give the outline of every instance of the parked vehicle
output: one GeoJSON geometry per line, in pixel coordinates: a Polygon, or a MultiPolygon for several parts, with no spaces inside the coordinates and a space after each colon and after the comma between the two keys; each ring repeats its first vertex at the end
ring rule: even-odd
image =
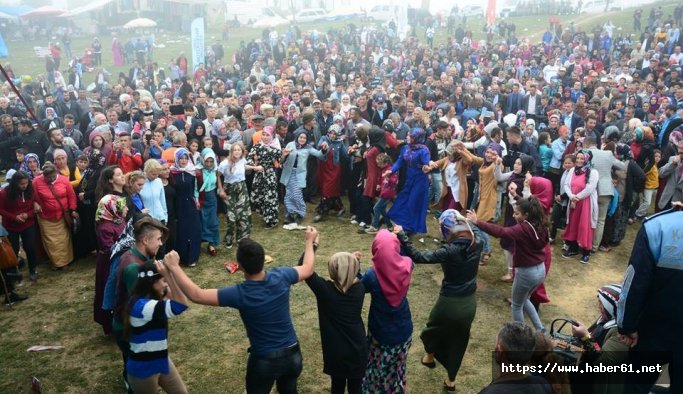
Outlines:
{"type": "Polygon", "coordinates": [[[379,21],[386,22],[392,19],[398,19],[397,17],[399,13],[399,5],[376,5],[370,9],[367,15],[368,20],[373,21],[379,21]]]}
{"type": "Polygon", "coordinates": [[[295,14],[288,17],[291,22],[303,23],[308,22],[313,22],[323,20],[327,17],[327,13],[324,9],[320,8],[310,8],[306,9],[302,9],[295,14]]]}
{"type": "Polygon", "coordinates": [[[486,11],[483,6],[477,5],[465,5],[460,9],[459,16],[463,17],[468,17],[468,18],[472,17],[476,18],[477,17],[485,17],[486,11]]]}
{"type": "Polygon", "coordinates": [[[236,20],[241,26],[248,25],[255,27],[271,27],[288,23],[288,21],[277,13],[272,8],[268,7],[255,6],[253,2],[238,0],[229,0],[225,2],[226,6],[226,22],[234,22],[236,20]],[[254,26],[254,22],[259,22],[261,26],[254,26]]]}

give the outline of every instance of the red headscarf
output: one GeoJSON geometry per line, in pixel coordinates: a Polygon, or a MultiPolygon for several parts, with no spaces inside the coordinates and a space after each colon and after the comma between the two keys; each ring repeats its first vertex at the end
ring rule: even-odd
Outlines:
{"type": "Polygon", "coordinates": [[[547,216],[549,214],[553,204],[554,196],[553,186],[551,181],[545,178],[541,177],[532,177],[529,184],[531,194],[535,196],[539,201],[544,208],[544,212],[547,216]]]}
{"type": "Polygon", "coordinates": [[[411,259],[400,255],[400,243],[397,237],[384,228],[378,232],[372,244],[372,256],[373,266],[382,292],[390,305],[395,308],[399,306],[407,294],[410,282],[413,263],[411,259]]]}

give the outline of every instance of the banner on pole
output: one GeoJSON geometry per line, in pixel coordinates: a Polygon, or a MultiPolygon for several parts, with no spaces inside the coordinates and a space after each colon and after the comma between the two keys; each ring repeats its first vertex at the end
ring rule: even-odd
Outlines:
{"type": "Polygon", "coordinates": [[[492,26],[495,22],[496,18],[496,0],[488,0],[487,12],[486,14],[487,24],[492,26]]]}
{"type": "Polygon", "coordinates": [[[204,18],[199,17],[193,20],[191,24],[191,36],[192,58],[192,71],[196,70],[200,64],[205,64],[205,31],[204,18]]]}

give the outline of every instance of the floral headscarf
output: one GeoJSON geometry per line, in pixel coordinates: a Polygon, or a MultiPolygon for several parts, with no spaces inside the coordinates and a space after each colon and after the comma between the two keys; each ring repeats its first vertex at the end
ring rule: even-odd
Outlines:
{"type": "Polygon", "coordinates": [[[260,144],[269,147],[280,150],[281,148],[280,142],[276,135],[275,136],[274,128],[271,126],[265,126],[262,132],[265,136],[266,133],[271,136],[271,141],[270,143],[266,145],[263,141],[263,139],[261,139],[260,144]]]}
{"type": "Polygon", "coordinates": [[[174,155],[174,164],[172,170],[177,173],[185,172],[192,176],[196,176],[196,170],[195,166],[192,162],[191,155],[186,148],[178,148],[174,155]],[[187,156],[188,162],[185,167],[180,167],[179,162],[183,156],[187,156]]]}
{"type": "Polygon", "coordinates": [[[110,194],[106,195],[99,201],[95,217],[95,222],[108,221],[118,224],[122,223],[125,219],[123,212],[126,206],[126,198],[118,195],[110,194]]]}
{"type": "Polygon", "coordinates": [[[26,154],[22,163],[20,167],[20,169],[28,174],[30,179],[33,179],[34,177],[33,171],[29,168],[29,159],[33,159],[37,162],[37,166],[40,170],[40,160],[37,154],[31,153],[27,153],[29,154],[26,154]]]}

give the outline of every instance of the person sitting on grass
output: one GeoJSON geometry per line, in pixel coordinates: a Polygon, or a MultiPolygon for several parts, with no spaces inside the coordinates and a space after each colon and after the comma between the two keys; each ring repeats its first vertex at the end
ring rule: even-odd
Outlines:
{"type": "Polygon", "coordinates": [[[315,228],[309,226],[305,233],[305,250],[303,264],[294,268],[282,267],[264,271],[265,252],[260,244],[249,238],[242,239],[237,246],[236,257],[239,268],[244,273],[245,281],[237,285],[218,289],[204,289],[195,284],[180,267],[176,260],[167,265],[181,289],[192,302],[203,305],[231,307],[239,310],[241,318],[246,329],[250,344],[249,355],[246,368],[246,389],[248,393],[269,393],[274,383],[281,394],[297,393],[297,380],[302,370],[302,357],[299,344],[292,321],[289,302],[290,289],[292,285],[307,279],[313,274],[315,261],[314,246],[318,233],[315,228]]]}

